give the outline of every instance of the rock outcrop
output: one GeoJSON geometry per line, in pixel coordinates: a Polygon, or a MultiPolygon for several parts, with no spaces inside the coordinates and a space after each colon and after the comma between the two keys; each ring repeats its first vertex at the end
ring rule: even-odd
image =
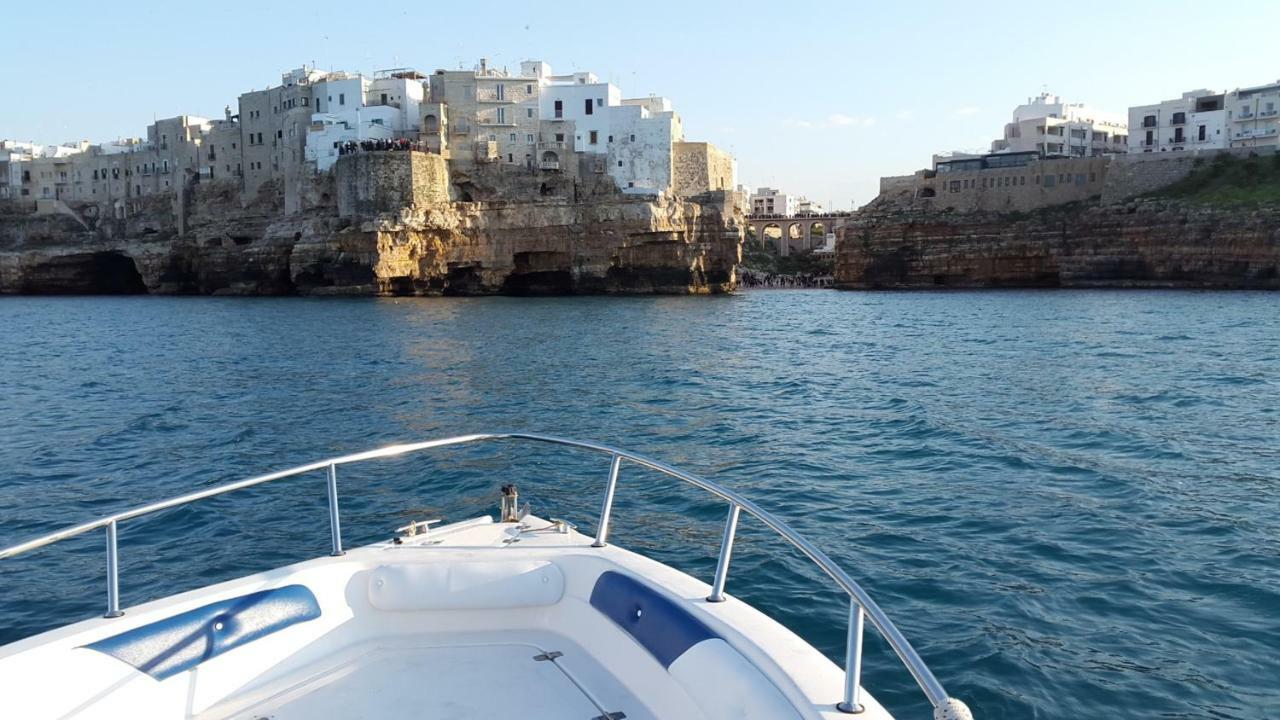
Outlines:
{"type": "Polygon", "coordinates": [[[841,231],[837,247],[835,281],[840,289],[913,288],[1073,287],[1240,288],[1280,289],[1280,206],[1260,209],[1214,207],[1179,201],[1147,199],[1116,205],[1085,204],[1021,214],[912,212],[899,210],[867,210],[841,231]]]}
{"type": "Polygon", "coordinates": [[[83,293],[382,295],[632,293],[720,293],[734,290],[741,249],[741,212],[731,193],[710,193],[692,198],[625,195],[603,184],[592,186],[478,167],[452,177],[443,158],[416,152],[385,152],[343,157],[334,172],[309,181],[297,212],[285,213],[281,189],[265,185],[255,201],[242,208],[235,183],[192,183],[174,199],[149,198],[131,204],[126,218],[106,217],[93,205],[37,215],[13,206],[0,207],[0,294],[83,293]]]}

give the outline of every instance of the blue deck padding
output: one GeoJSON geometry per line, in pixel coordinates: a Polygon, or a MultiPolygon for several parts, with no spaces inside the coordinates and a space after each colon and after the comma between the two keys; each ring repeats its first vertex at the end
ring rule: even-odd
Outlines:
{"type": "Polygon", "coordinates": [[[84,647],[110,655],[159,680],[189,670],[209,659],[295,624],[320,617],[321,611],[314,594],[304,585],[292,585],[261,591],[213,603],[97,641],[84,647]]]}
{"type": "Polygon", "coordinates": [[[590,603],[640,643],[666,669],[688,649],[700,641],[720,637],[678,604],[629,576],[613,571],[605,571],[598,579],[591,594],[590,603]]]}

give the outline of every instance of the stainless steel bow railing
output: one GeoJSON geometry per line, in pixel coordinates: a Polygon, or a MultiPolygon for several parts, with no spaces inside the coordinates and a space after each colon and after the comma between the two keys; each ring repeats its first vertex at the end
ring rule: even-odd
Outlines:
{"type": "Polygon", "coordinates": [[[186,494],[70,527],[0,550],[1,560],[101,528],[106,530],[107,564],[107,619],[122,616],[119,601],[118,526],[121,522],[245,488],[315,471],[326,471],[333,556],[344,555],[337,490],[337,467],[379,458],[387,458],[430,449],[487,441],[510,440],[539,442],[590,450],[612,456],[593,548],[607,545],[613,503],[623,460],[686,482],[730,503],[709,602],[724,602],[724,593],[740,512],[745,510],[799,550],[850,596],[843,700],[836,705],[844,713],[860,713],[863,709],[859,701],[864,622],[868,617],[915,679],[935,710],[935,717],[970,717],[968,710],[960,701],[950,698],[912,646],[863,588],[822,551],[775,516],[734,491],[652,459],[601,444],[527,433],[488,433],[396,445],[319,461],[186,494]]]}

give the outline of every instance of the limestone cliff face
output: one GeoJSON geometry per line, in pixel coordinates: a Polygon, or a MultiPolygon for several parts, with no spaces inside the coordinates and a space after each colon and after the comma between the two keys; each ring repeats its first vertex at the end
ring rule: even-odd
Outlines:
{"type": "Polygon", "coordinates": [[[178,199],[134,203],[126,219],[102,218],[95,208],[61,206],[44,215],[0,206],[0,293],[96,293],[365,295],[635,293],[720,293],[734,290],[741,245],[741,211],[728,193],[711,193],[694,198],[627,196],[608,188],[476,167],[466,174],[462,191],[441,158],[420,153],[396,152],[343,157],[334,174],[319,176],[290,199],[300,210],[286,215],[283,190],[267,186],[248,207],[241,207],[237,186],[214,183],[192,186],[178,199]]]}
{"type": "Polygon", "coordinates": [[[1070,207],[1017,216],[988,213],[915,213],[896,211],[863,213],[856,223],[842,230],[837,246],[835,284],[842,289],[959,287],[1147,287],[1280,289],[1280,208],[1249,210],[1213,208],[1169,201],[1145,200],[1122,205],[1070,207]]]}

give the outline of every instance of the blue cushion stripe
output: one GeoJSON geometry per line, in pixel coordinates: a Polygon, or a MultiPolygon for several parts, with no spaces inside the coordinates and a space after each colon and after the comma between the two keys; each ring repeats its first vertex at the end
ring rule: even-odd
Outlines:
{"type": "Polygon", "coordinates": [[[159,680],[186,671],[214,657],[295,624],[317,618],[321,613],[317,600],[310,589],[302,585],[289,586],[261,591],[213,603],[94,642],[84,647],[110,655],[159,680]]]}
{"type": "Polygon", "coordinates": [[[642,645],[666,669],[690,647],[704,640],[720,637],[677,603],[627,575],[613,571],[605,571],[598,579],[591,594],[590,603],[642,645]]]}

